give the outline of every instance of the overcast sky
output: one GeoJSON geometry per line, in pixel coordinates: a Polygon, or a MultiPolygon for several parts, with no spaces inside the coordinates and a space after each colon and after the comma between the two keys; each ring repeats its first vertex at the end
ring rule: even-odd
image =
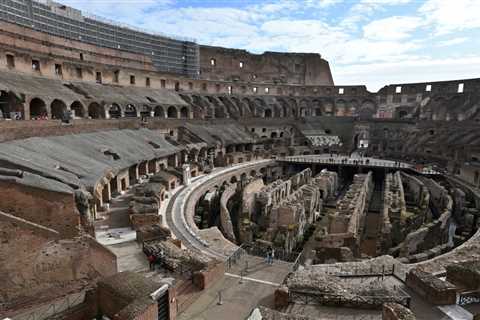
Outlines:
{"type": "Polygon", "coordinates": [[[241,0],[61,0],[59,2],[109,19],[154,31],[175,35],[195,38],[198,43],[211,45],[245,49],[255,53],[267,51],[306,52],[316,52],[329,61],[335,83],[343,85],[364,84],[373,92],[383,86],[392,83],[419,82],[480,77],[480,0],[299,0],[295,1],[241,0]]]}

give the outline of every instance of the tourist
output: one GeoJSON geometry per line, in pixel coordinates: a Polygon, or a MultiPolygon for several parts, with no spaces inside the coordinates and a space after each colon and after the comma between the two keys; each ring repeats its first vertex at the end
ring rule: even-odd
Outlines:
{"type": "Polygon", "coordinates": [[[148,256],[149,266],[150,271],[154,271],[155,269],[155,264],[156,260],[153,254],[151,254],[148,256]]]}

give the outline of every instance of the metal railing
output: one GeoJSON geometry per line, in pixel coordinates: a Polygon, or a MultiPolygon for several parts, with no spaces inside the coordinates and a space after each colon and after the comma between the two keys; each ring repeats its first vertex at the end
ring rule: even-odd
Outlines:
{"type": "Polygon", "coordinates": [[[236,251],[229,256],[225,262],[225,268],[226,270],[230,270],[232,267],[240,262],[242,258],[246,253],[245,249],[243,247],[244,245],[242,244],[236,251]]]}
{"type": "Polygon", "coordinates": [[[55,315],[69,310],[79,305],[84,302],[85,298],[85,292],[80,293],[74,296],[70,295],[60,300],[55,301],[47,306],[46,309],[34,311],[26,314],[15,316],[11,319],[16,320],[41,320],[49,318],[55,315]]]}
{"type": "MultiPolygon", "coordinates": [[[[300,253],[298,252],[291,252],[283,250],[277,249],[275,247],[274,254],[274,259],[292,263],[295,263],[300,255],[300,253]]],[[[258,246],[254,244],[250,243],[244,243],[242,246],[248,254],[255,256],[263,257],[267,257],[268,248],[258,246]]]]}

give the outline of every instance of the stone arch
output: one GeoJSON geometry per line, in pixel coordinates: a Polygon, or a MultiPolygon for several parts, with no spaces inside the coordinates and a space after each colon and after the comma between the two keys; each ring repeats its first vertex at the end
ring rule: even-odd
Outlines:
{"type": "Polygon", "coordinates": [[[264,112],[264,118],[272,118],[272,110],[270,109],[265,109],[264,112]]]}
{"type": "Polygon", "coordinates": [[[328,116],[333,116],[334,114],[334,105],[333,100],[329,99],[328,99],[324,101],[323,106],[324,114],[328,116]]]}
{"type": "Polygon", "coordinates": [[[299,116],[298,109],[297,101],[293,98],[291,98],[288,100],[289,106],[290,104],[291,115],[295,117],[299,116]]]}
{"type": "Polygon", "coordinates": [[[264,115],[265,110],[267,106],[266,105],[265,101],[259,98],[257,98],[254,100],[254,104],[255,108],[254,111],[255,115],[261,116],[264,115]]]}
{"type": "Polygon", "coordinates": [[[154,116],[156,117],[165,118],[165,112],[163,107],[159,105],[155,107],[154,112],[154,116]]]}
{"type": "Polygon", "coordinates": [[[111,103],[113,104],[109,107],[108,114],[109,112],[109,117],[113,119],[120,118],[122,115],[121,107],[117,104],[115,103],[111,103]]]}
{"type": "Polygon", "coordinates": [[[216,104],[214,110],[214,117],[217,118],[226,118],[227,116],[226,112],[224,107],[219,104],[216,104]]]}
{"type": "Polygon", "coordinates": [[[64,116],[67,109],[67,107],[65,103],[62,100],[56,99],[51,103],[50,107],[51,109],[51,115],[52,119],[62,119],[64,116]]]}
{"type": "Polygon", "coordinates": [[[88,116],[93,119],[100,119],[105,117],[105,113],[103,108],[100,104],[96,102],[92,102],[88,107],[88,116]]]}
{"type": "Polygon", "coordinates": [[[180,118],[184,119],[188,119],[189,117],[189,109],[185,106],[180,109],[180,118]]]}
{"type": "Polygon", "coordinates": [[[150,117],[151,115],[152,107],[148,105],[142,105],[140,109],[140,113],[141,117],[150,117]]]}
{"type": "Polygon", "coordinates": [[[19,120],[24,119],[25,113],[24,107],[24,103],[20,100],[14,92],[10,91],[1,91],[0,98],[0,118],[10,118],[15,120],[19,120]]]}
{"type": "Polygon", "coordinates": [[[376,107],[374,102],[370,100],[366,100],[362,102],[359,112],[358,113],[358,114],[361,119],[368,119],[373,118],[376,112],[376,107]]]}
{"type": "Polygon", "coordinates": [[[350,101],[349,106],[348,115],[353,117],[357,116],[357,113],[359,109],[359,104],[358,100],[354,99],[350,101]]]}
{"type": "Polygon", "coordinates": [[[39,98],[35,98],[30,101],[30,119],[35,119],[46,118],[48,115],[46,105],[44,101],[39,98]]]}
{"type": "Polygon", "coordinates": [[[242,101],[245,106],[247,109],[246,115],[247,113],[251,116],[255,116],[255,109],[252,102],[249,98],[243,98],[242,101]]]}
{"type": "Polygon", "coordinates": [[[251,178],[252,177],[256,177],[257,173],[256,170],[251,170],[250,173],[251,178]]]}
{"type": "Polygon", "coordinates": [[[302,117],[309,116],[310,112],[309,111],[309,104],[307,100],[306,99],[302,99],[300,102],[299,107],[299,116],[302,117]]]}
{"type": "Polygon", "coordinates": [[[322,108],[323,108],[321,101],[317,99],[316,99],[312,101],[313,114],[311,115],[316,116],[322,116],[324,112],[322,108]]]}
{"type": "Polygon", "coordinates": [[[177,119],[178,117],[178,111],[176,107],[174,106],[169,106],[167,110],[167,117],[169,118],[173,118],[177,119]]]}
{"type": "Polygon", "coordinates": [[[72,109],[73,115],[74,117],[79,118],[84,118],[85,116],[85,109],[82,103],[78,101],[74,101],[70,106],[71,111],[72,109]]]}
{"type": "Polygon", "coordinates": [[[335,115],[338,116],[346,116],[348,112],[347,109],[347,104],[345,100],[341,99],[340,99],[336,101],[335,108],[335,115]]]}
{"type": "Polygon", "coordinates": [[[131,104],[127,104],[127,106],[125,108],[125,113],[124,111],[125,117],[129,117],[132,118],[137,117],[137,110],[135,106],[136,105],[131,104]]]}

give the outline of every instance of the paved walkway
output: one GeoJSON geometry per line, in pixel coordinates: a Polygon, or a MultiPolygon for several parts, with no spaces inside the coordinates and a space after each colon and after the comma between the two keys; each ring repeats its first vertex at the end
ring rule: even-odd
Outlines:
{"type": "Polygon", "coordinates": [[[278,286],[284,279],[291,270],[292,264],[278,261],[275,261],[273,265],[267,265],[264,258],[246,255],[242,257],[241,261],[226,272],[224,276],[215,283],[215,285],[207,289],[190,307],[177,317],[178,320],[244,320],[256,306],[260,305],[272,308],[274,307],[274,292],[278,286]],[[222,305],[218,305],[219,297],[219,292],[221,292],[222,300],[222,305]],[[248,267],[247,271],[243,272],[247,263],[248,267]]]}
{"type": "Polygon", "coordinates": [[[301,163],[321,164],[330,165],[340,165],[362,167],[392,168],[405,169],[410,169],[420,173],[428,175],[433,174],[439,174],[438,172],[424,168],[421,171],[417,170],[416,166],[408,163],[389,160],[372,158],[370,157],[363,157],[333,156],[333,157],[328,154],[321,154],[317,155],[290,156],[275,159],[278,161],[301,163]]]}
{"type": "Polygon", "coordinates": [[[222,176],[229,173],[267,163],[273,161],[269,159],[264,160],[259,160],[248,162],[227,167],[217,168],[210,174],[194,179],[190,185],[184,187],[174,195],[167,208],[166,213],[166,220],[169,227],[176,238],[180,239],[185,246],[191,249],[200,251],[210,256],[219,260],[226,260],[227,256],[223,252],[219,252],[214,249],[203,239],[198,235],[198,228],[190,223],[191,217],[185,216],[192,213],[186,211],[188,201],[193,192],[202,185],[222,176]]]}

